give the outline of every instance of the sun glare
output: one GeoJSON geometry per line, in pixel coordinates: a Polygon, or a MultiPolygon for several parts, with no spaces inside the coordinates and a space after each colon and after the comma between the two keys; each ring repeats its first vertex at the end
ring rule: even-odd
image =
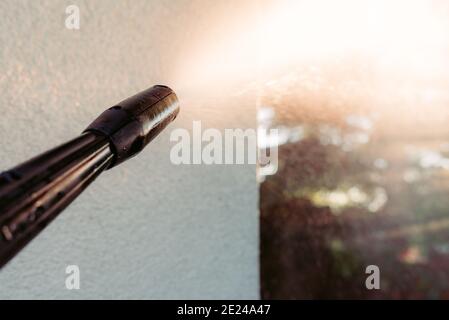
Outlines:
{"type": "Polygon", "coordinates": [[[261,73],[275,71],[280,68],[299,65],[310,60],[320,63],[354,55],[373,61],[380,67],[392,71],[406,70],[422,77],[448,73],[447,55],[449,46],[449,25],[448,20],[449,4],[443,1],[383,0],[372,1],[366,0],[343,0],[339,1],[327,0],[277,0],[265,2],[256,2],[253,12],[244,19],[229,20],[228,32],[205,36],[192,52],[187,52],[180,73],[182,82],[197,83],[219,83],[257,80],[261,73]]]}
{"type": "Polygon", "coordinates": [[[327,1],[323,0],[305,1],[286,0],[274,5],[273,9],[262,14],[259,29],[260,58],[264,67],[271,68],[284,64],[291,64],[306,59],[324,59],[340,55],[361,54],[374,58],[383,64],[416,69],[417,71],[436,72],[440,66],[447,67],[446,57],[441,50],[447,48],[449,29],[445,17],[440,16],[438,9],[444,4],[430,1],[384,1],[363,1],[357,0],[327,1]]]}

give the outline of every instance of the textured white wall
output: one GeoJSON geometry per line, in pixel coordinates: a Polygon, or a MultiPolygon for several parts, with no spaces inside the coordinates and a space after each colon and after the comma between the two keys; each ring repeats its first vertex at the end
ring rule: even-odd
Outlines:
{"type": "MultiPolygon", "coordinates": [[[[102,175],[42,233],[0,272],[0,298],[138,298],[259,298],[257,192],[254,166],[173,166],[169,160],[169,131],[177,127],[191,128],[192,120],[201,119],[204,126],[249,127],[254,125],[254,104],[251,97],[236,98],[219,91],[203,95],[199,89],[193,93],[180,90],[181,114],[174,124],[137,157],[102,175]],[[70,264],[79,265],[81,272],[81,289],[69,291],[65,287],[65,267],[70,264]]],[[[165,83],[177,89],[175,81],[177,69],[183,64],[183,52],[189,50],[190,43],[199,43],[215,18],[223,23],[223,13],[232,13],[240,5],[238,1],[97,1],[32,1],[2,0],[0,4],[0,89],[1,118],[0,123],[0,169],[7,169],[78,134],[103,110],[124,98],[157,83],[165,83]],[[64,27],[65,7],[76,3],[81,9],[81,30],[72,32],[64,27]]]]}

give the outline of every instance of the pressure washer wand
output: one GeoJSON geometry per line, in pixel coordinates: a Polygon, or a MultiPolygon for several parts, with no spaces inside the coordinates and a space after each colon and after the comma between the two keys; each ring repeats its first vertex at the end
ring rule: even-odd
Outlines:
{"type": "Polygon", "coordinates": [[[171,122],[175,119],[179,111],[179,106],[176,94],[169,87],[157,85],[133,96],[106,110],[79,136],[57,147],[0,174],[0,269],[11,259],[82,192],[93,180],[105,170],[115,166],[137,154],[171,122]]]}

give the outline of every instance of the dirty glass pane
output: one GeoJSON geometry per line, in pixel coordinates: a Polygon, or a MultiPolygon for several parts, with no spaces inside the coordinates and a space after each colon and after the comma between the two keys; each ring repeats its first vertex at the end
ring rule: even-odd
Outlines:
{"type": "Polygon", "coordinates": [[[284,69],[266,73],[266,80],[261,86],[259,114],[265,126],[279,129],[279,161],[277,174],[264,176],[260,188],[262,298],[449,298],[449,104],[448,31],[437,24],[429,30],[423,25],[427,21],[447,21],[449,17],[447,7],[443,2],[428,2],[425,6],[404,4],[404,16],[386,6],[385,11],[397,19],[397,25],[389,25],[392,33],[398,32],[396,37],[372,46],[365,44],[358,50],[352,47],[330,54],[310,56],[299,59],[284,69]],[[368,276],[366,269],[371,264],[380,269],[380,290],[368,290],[365,282],[368,276]],[[406,20],[419,17],[414,28],[409,30],[406,20]]]}

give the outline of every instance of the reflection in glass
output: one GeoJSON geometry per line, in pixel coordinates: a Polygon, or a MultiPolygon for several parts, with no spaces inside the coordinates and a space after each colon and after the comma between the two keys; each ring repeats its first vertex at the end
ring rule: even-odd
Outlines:
{"type": "MultiPolygon", "coordinates": [[[[369,26],[378,46],[366,39],[359,46],[330,42],[330,49],[336,46],[345,50],[337,52],[324,50],[325,42],[309,50],[319,54],[294,59],[289,56],[289,68],[265,69],[267,79],[260,87],[259,122],[266,127],[280,129],[279,150],[279,170],[275,175],[265,176],[260,186],[262,298],[449,298],[449,91],[449,61],[439,57],[449,55],[449,29],[440,27],[449,20],[449,7],[438,1],[425,3],[419,2],[403,3],[404,11],[385,6],[386,20],[398,22],[388,26],[390,33],[386,39],[369,26]],[[381,273],[381,290],[367,290],[365,286],[365,268],[369,265],[378,265],[381,273]],[[405,27],[417,17],[411,30],[405,27]],[[392,36],[398,43],[388,47],[392,36]]],[[[356,15],[360,13],[349,6],[338,9],[356,15]]],[[[364,30],[363,21],[356,19],[353,27],[364,30]]],[[[319,19],[322,13],[316,7],[314,18],[319,19]]],[[[288,22],[276,20],[293,28],[288,22]]],[[[312,37],[307,40],[313,45],[312,37]]]]}

